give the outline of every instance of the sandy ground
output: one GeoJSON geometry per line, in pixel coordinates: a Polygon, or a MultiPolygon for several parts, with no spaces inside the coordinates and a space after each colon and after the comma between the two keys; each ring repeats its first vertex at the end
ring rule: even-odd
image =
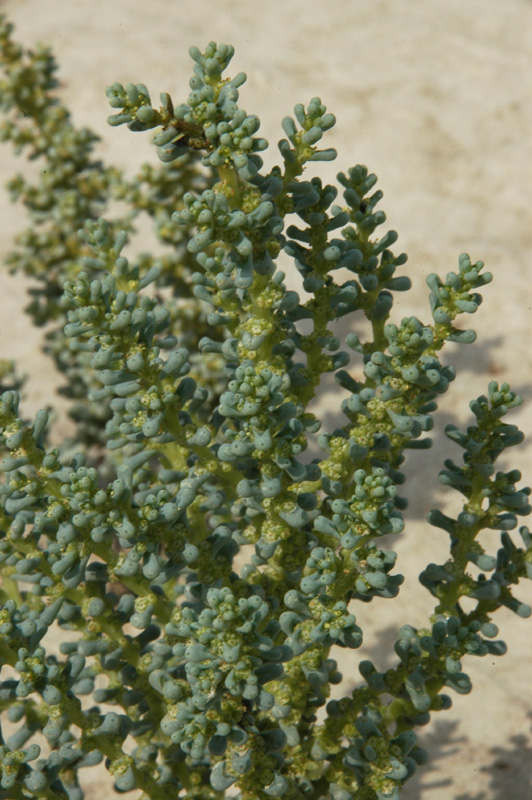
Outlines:
{"type": "MultiPolygon", "coordinates": [[[[399,567],[407,579],[399,600],[354,609],[366,633],[363,658],[370,656],[382,667],[390,661],[390,645],[400,623],[422,624],[432,607],[428,595],[415,581],[426,561],[446,557],[446,538],[423,521],[433,505],[446,506],[446,495],[435,477],[444,456],[460,457],[441,433],[446,422],[468,420],[468,400],[485,390],[490,379],[507,380],[529,403],[511,418],[530,435],[532,286],[530,209],[532,169],[531,136],[532,0],[339,0],[327,3],[314,0],[270,0],[266,4],[233,0],[4,0],[0,6],[17,26],[17,37],[29,46],[38,41],[52,45],[61,67],[62,95],[79,122],[100,132],[102,157],[134,172],[141,161],[157,158],[146,137],[106,126],[105,86],[115,81],[145,82],[155,95],[168,90],[177,102],[186,99],[191,65],[187,50],[193,43],[202,49],[209,40],[230,42],[237,48],[231,74],[244,70],[250,78],[241,92],[242,107],[262,117],[262,133],[274,145],[282,135],[280,121],[298,103],[319,95],[339,120],[327,139],[337,149],[339,159],[320,171],[331,182],[337,171],[362,162],[379,175],[389,225],[400,232],[399,246],[409,254],[408,270],[415,289],[396,303],[396,318],[413,313],[428,321],[426,274],[454,270],[462,250],[484,260],[496,277],[473,324],[479,335],[474,347],[450,346],[447,358],[457,367],[457,380],[443,400],[432,451],[407,460],[410,504],[406,530],[399,543],[399,567]]],[[[420,733],[432,759],[402,793],[406,800],[499,800],[532,798],[532,690],[530,686],[532,623],[501,612],[499,623],[510,652],[502,659],[485,658],[466,665],[475,685],[471,697],[453,697],[454,707],[420,733]]],[[[29,373],[27,413],[49,402],[58,380],[39,351],[41,332],[29,328],[22,313],[26,284],[3,273],[0,277],[0,354],[18,358],[23,372],[29,373]]],[[[0,253],[6,254],[13,232],[25,224],[19,210],[11,207],[5,192],[0,195],[0,253]]],[[[342,691],[356,683],[361,650],[347,654],[335,651],[345,677],[342,691]]],[[[504,467],[519,467],[531,479],[531,447],[520,449],[504,467]]],[[[0,167],[2,182],[20,167],[4,145],[0,167]]],[[[337,399],[327,393],[322,402],[328,417],[334,417],[337,399]]],[[[86,797],[96,798],[102,787],[90,777],[86,797]]],[[[265,163],[274,164],[279,153],[272,145],[265,163]]],[[[522,600],[532,602],[531,586],[521,589],[522,600]]]]}

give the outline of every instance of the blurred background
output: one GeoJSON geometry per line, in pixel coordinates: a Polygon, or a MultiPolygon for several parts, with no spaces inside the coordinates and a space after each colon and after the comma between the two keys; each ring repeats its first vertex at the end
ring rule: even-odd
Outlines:
{"type": "MultiPolygon", "coordinates": [[[[410,260],[403,269],[415,286],[406,296],[396,295],[393,320],[413,314],[429,323],[427,274],[456,270],[460,252],[485,261],[495,280],[483,290],[484,303],[471,323],[479,335],[475,345],[449,345],[441,360],[455,366],[458,378],[440,402],[432,450],[408,456],[404,469],[409,479],[405,491],[410,501],[404,534],[394,544],[406,582],[396,602],[380,600],[353,610],[366,635],[363,651],[334,651],[345,680],[332,694],[339,697],[358,681],[357,663],[371,657],[381,669],[395,660],[391,647],[400,624],[423,625],[433,608],[430,596],[417,583],[417,575],[428,561],[446,558],[447,536],[426,524],[425,515],[435,504],[453,514],[459,509],[436,479],[444,457],[462,457],[442,433],[447,422],[470,424],[469,400],[486,391],[489,380],[507,381],[526,401],[509,419],[530,436],[532,413],[532,228],[530,215],[532,175],[532,0],[337,0],[332,4],[311,0],[270,0],[266,3],[218,0],[1,0],[0,9],[16,26],[15,39],[30,47],[39,42],[52,46],[59,64],[60,94],[78,124],[93,128],[102,138],[96,155],[133,175],[142,162],[158,160],[147,135],[107,126],[106,86],[114,82],[144,82],[154,97],[167,90],[176,104],[186,100],[192,65],[187,49],[193,44],[203,49],[210,40],[231,43],[237,50],[228,74],[245,71],[249,77],[240,94],[240,106],[262,118],[261,132],[271,143],[263,158],[268,167],[281,161],[276,145],[282,135],[281,120],[299,103],[318,95],[338,120],[323,144],[338,149],[338,159],[308,171],[334,183],[336,173],[361,162],[378,175],[388,226],[400,232],[394,252],[407,251],[410,260]]],[[[529,679],[532,656],[532,623],[502,611],[497,622],[510,653],[499,661],[487,656],[463,666],[473,679],[473,696],[453,696],[453,707],[421,732],[421,741],[432,760],[404,789],[404,800],[502,800],[532,797],[532,690],[529,679]]],[[[31,327],[23,312],[27,281],[0,272],[0,357],[17,358],[21,372],[27,374],[25,414],[51,403],[59,380],[40,350],[43,331],[31,327]]],[[[11,246],[13,234],[27,225],[20,209],[10,205],[6,190],[0,192],[0,253],[3,257],[11,246]]],[[[518,468],[532,480],[532,450],[525,444],[501,468],[518,468]]],[[[1,145],[0,183],[23,168],[7,145],[1,145]]],[[[328,383],[320,399],[324,415],[331,419],[337,414],[338,396],[328,383]]],[[[300,287],[289,260],[282,265],[292,288],[300,287]]],[[[522,601],[532,603],[532,587],[520,590],[522,601]]],[[[89,799],[101,791],[94,781],[86,792],[89,799]]],[[[140,245],[150,247],[149,230],[140,245]]],[[[55,435],[62,435],[60,415],[55,435]]]]}

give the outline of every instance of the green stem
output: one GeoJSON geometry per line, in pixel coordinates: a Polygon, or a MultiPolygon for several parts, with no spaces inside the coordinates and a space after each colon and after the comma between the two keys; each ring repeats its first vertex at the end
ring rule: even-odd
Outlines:
{"type": "Polygon", "coordinates": [[[242,186],[237,172],[235,168],[227,165],[218,167],[218,171],[221,181],[229,190],[226,194],[231,208],[238,209],[242,208],[242,186]]]}

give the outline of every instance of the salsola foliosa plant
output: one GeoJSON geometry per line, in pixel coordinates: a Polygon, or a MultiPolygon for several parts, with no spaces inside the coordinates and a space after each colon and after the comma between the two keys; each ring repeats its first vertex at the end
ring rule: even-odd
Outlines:
{"type": "Polygon", "coordinates": [[[151,132],[162,166],[143,166],[135,181],[93,159],[94,133],[77,129],[57,96],[53,57],[45,48],[27,52],[11,39],[11,27],[3,18],[0,31],[2,135],[43,167],[36,184],[18,175],[10,190],[27,208],[32,223],[8,258],[8,266],[40,281],[29,310],[38,324],[49,323],[45,349],[63,372],[77,434],[56,447],[49,444],[47,410],[28,422],[19,416],[20,381],[8,363],[3,370],[1,407],[0,630],[2,740],[0,744],[1,799],[81,800],[89,768],[108,769],[116,792],[135,790],[142,800],[241,798],[245,800],[394,800],[425,756],[415,731],[452,703],[446,691],[470,692],[469,658],[506,652],[493,619],[503,605],[524,618],[532,611],[513,594],[521,578],[532,578],[532,536],[516,519],[531,511],[519,471],[496,471],[496,458],[524,437],[504,416],[521,401],[506,384],[489,383],[487,393],[470,403],[475,421],[464,431],[450,424],[445,433],[464,452],[460,464],[448,459],[439,478],[463,497],[456,519],[433,509],[428,522],[450,535],[449,560],[426,565],[419,579],[434,598],[434,611],[422,629],[406,623],[397,631],[394,666],[381,673],[371,661],[361,659],[356,687],[338,700],[329,700],[331,687],[343,681],[330,648],[360,648],[363,635],[356,618],[358,604],[397,596],[403,577],[395,571],[396,554],[378,541],[403,532],[405,500],[397,494],[406,449],[427,449],[437,400],[456,376],[438,357],[446,342],[473,343],[474,331],[454,326],[458,316],[476,311],[491,275],[464,254],[445,280],[429,275],[431,322],[391,318],[394,292],[409,290],[405,254],[393,254],[396,232],[379,233],[385,220],[375,176],[359,165],[337,176],[341,189],[302,177],[307,163],[335,159],[335,150],[319,146],[336,119],[316,97],[284,119],[279,164],[266,173],[260,154],[268,145],[258,134],[260,120],[237,105],[245,75],[223,76],[234,51],[228,44],[190,50],[195,67],[188,102],[175,104],[165,91],[154,104],[144,84],[109,86],[110,125],[151,132]],[[139,213],[152,216],[161,253],[129,259],[123,254],[139,213]],[[334,430],[326,430],[314,400],[330,372],[344,391],[334,430]],[[332,333],[336,321],[363,318],[369,335],[332,333]],[[306,299],[286,287],[279,261],[300,274],[306,299]],[[120,199],[130,208],[121,218],[102,218],[110,201],[120,199]],[[45,642],[49,630],[61,641],[57,656],[45,642]],[[478,539],[487,530],[488,550],[478,539]]]}

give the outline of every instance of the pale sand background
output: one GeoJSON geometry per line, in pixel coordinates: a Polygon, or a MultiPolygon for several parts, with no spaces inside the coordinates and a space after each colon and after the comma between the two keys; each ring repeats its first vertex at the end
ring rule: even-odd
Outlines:
{"type": "MultiPolygon", "coordinates": [[[[39,40],[52,45],[59,61],[63,100],[73,109],[76,123],[90,125],[102,135],[101,156],[133,172],[141,161],[157,158],[146,136],[106,127],[105,85],[117,81],[146,82],[154,97],[166,89],[177,102],[187,99],[191,63],[187,51],[192,43],[203,48],[209,40],[232,42],[236,48],[231,74],[245,69],[250,79],[241,92],[242,106],[263,119],[262,133],[273,144],[265,163],[278,161],[275,144],[282,135],[280,121],[298,103],[319,95],[339,121],[326,140],[340,152],[337,162],[319,168],[330,182],[337,171],[362,162],[378,174],[389,225],[400,232],[398,247],[409,253],[408,269],[416,288],[396,303],[396,316],[413,313],[428,321],[426,274],[455,269],[460,252],[485,260],[496,281],[484,290],[485,302],[472,323],[479,335],[476,346],[449,347],[445,357],[457,366],[458,378],[441,403],[433,451],[408,459],[410,505],[405,533],[398,545],[400,570],[408,578],[399,600],[354,609],[367,633],[364,653],[385,666],[398,624],[423,624],[432,607],[429,595],[416,584],[416,576],[428,560],[445,559],[446,537],[423,521],[428,510],[445,499],[435,476],[444,456],[461,457],[441,433],[446,422],[468,419],[468,400],[485,390],[490,379],[508,380],[529,404],[511,417],[530,436],[531,382],[531,138],[532,0],[345,0],[273,0],[258,3],[241,0],[4,0],[0,6],[16,24],[18,38],[28,46],[39,40]]],[[[404,790],[406,800],[526,800],[532,798],[532,623],[501,612],[499,622],[510,653],[504,658],[471,659],[465,666],[475,682],[472,696],[453,696],[453,707],[420,733],[433,761],[404,790]]],[[[56,379],[39,353],[40,332],[27,328],[23,314],[24,288],[20,281],[2,274],[0,301],[0,353],[19,358],[22,370],[29,373],[27,413],[49,402],[56,379]]],[[[6,253],[13,232],[24,225],[20,213],[10,207],[5,191],[1,196],[0,252],[6,253]]],[[[347,687],[356,679],[360,652],[337,651],[347,687]]],[[[502,466],[520,468],[529,482],[532,476],[530,446],[502,466]]],[[[2,182],[20,166],[4,145],[0,166],[2,182]]],[[[101,796],[102,786],[86,771],[87,797],[101,796]]],[[[329,393],[322,401],[332,420],[338,399],[329,393]]],[[[532,602],[531,586],[519,590],[523,600],[532,602]]],[[[454,497],[449,509],[456,512],[454,497]]]]}

